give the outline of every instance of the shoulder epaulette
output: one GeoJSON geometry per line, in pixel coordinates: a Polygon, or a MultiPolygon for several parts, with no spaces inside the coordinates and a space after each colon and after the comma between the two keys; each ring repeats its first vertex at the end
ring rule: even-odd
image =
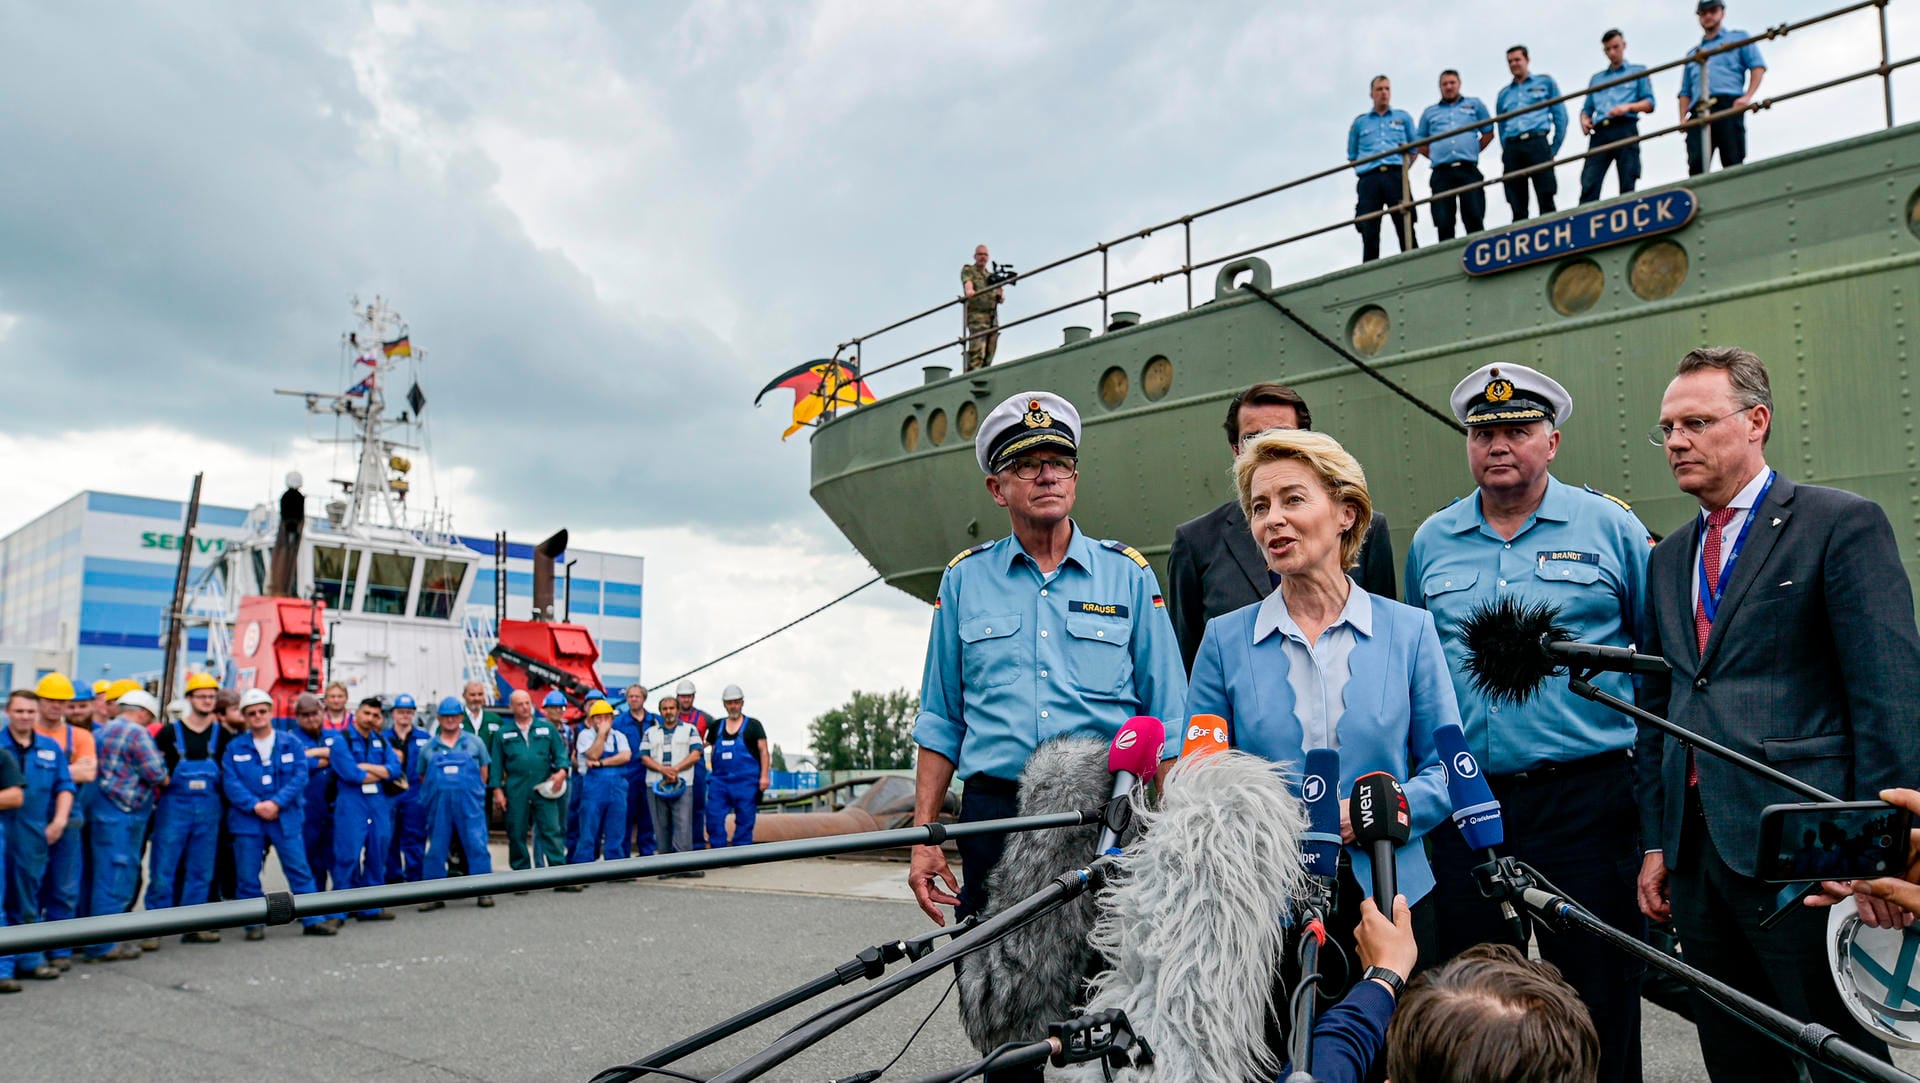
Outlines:
{"type": "Polygon", "coordinates": [[[1116,540],[1104,540],[1100,544],[1105,548],[1123,555],[1135,562],[1140,567],[1145,568],[1149,566],[1149,561],[1134,548],[1116,540]]]}
{"type": "Polygon", "coordinates": [[[1624,510],[1631,512],[1631,505],[1616,496],[1595,489],[1589,485],[1582,487],[1589,493],[1601,497],[1614,503],[1624,510]]]}
{"type": "Polygon", "coordinates": [[[971,556],[991,548],[996,543],[989,540],[964,550],[958,554],[948,563],[947,568],[951,569],[962,561],[971,556]]]}

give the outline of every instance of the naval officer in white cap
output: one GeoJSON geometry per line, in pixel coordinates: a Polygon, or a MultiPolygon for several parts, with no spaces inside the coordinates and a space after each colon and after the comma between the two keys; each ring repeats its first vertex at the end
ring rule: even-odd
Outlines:
{"type": "MultiPolygon", "coordinates": [[[[1632,645],[1646,595],[1650,534],[1626,504],[1595,490],[1564,484],[1549,472],[1574,403],[1564,386],[1533,368],[1505,362],[1480,367],[1461,381],[1450,396],[1454,414],[1467,428],[1467,463],[1478,489],[1427,519],[1414,536],[1406,568],[1406,602],[1430,610],[1445,649],[1467,740],[1501,803],[1507,854],[1525,861],[1616,928],[1637,936],[1644,927],[1635,896],[1639,851],[1631,760],[1636,725],[1622,713],[1574,695],[1565,681],[1550,682],[1523,704],[1496,701],[1475,687],[1464,671],[1461,625],[1477,607],[1503,598],[1556,606],[1573,639],[1612,646],[1632,645]]],[[[1601,1081],[1636,1083],[1641,1079],[1639,963],[1588,937],[1542,937],[1540,953],[1558,967],[1588,1007],[1602,1041],[1601,1081]]],[[[1429,833],[1439,942],[1431,967],[1480,942],[1512,942],[1499,913],[1477,890],[1470,869],[1480,862],[1450,821],[1429,833]]],[[[1635,692],[1626,674],[1610,674],[1594,679],[1602,689],[1631,701],[1635,692]]]]}
{"type": "MultiPolygon", "coordinates": [[[[914,737],[918,748],[915,824],[934,822],[956,771],[965,782],[960,819],[965,823],[1017,814],[1020,774],[1038,743],[1077,732],[1109,738],[1133,715],[1151,715],[1181,726],[1186,689],[1184,667],[1155,575],[1144,556],[1122,542],[1089,539],[1071,519],[1079,467],[1080,417],[1071,403],[1049,392],[1023,392],[1004,400],[984,417],[974,441],[988,494],[1009,513],[1012,535],[962,551],[947,565],[936,600],[914,737]]],[[[967,884],[959,886],[939,846],[915,847],[909,882],[924,912],[944,925],[938,905],[955,906],[959,918],[984,908],[988,874],[1001,857],[1003,841],[996,837],[959,841],[967,884]]]]}

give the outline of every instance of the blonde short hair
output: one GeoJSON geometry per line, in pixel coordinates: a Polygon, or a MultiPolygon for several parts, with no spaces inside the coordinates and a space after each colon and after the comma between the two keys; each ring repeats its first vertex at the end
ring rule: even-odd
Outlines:
{"type": "Polygon", "coordinates": [[[1241,508],[1251,524],[1253,475],[1263,465],[1288,460],[1298,460],[1313,470],[1335,503],[1351,504],[1357,513],[1353,525],[1341,536],[1340,555],[1342,568],[1354,568],[1373,515],[1370,495],[1364,473],[1358,461],[1330,436],[1312,431],[1273,429],[1246,441],[1232,467],[1241,508]]]}

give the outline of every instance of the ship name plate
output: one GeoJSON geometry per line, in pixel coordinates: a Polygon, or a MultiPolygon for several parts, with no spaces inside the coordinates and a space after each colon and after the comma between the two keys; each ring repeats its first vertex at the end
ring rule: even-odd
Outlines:
{"type": "Polygon", "coordinates": [[[1486,233],[1470,242],[1463,252],[1463,267],[1468,275],[1482,276],[1670,232],[1690,224],[1697,210],[1697,199],[1689,189],[1672,189],[1486,233]]]}

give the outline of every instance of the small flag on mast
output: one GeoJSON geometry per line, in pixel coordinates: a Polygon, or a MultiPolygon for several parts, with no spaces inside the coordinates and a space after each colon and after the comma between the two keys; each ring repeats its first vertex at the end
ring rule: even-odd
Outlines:
{"type": "Polygon", "coordinates": [[[831,405],[836,408],[853,408],[875,401],[875,395],[853,366],[828,359],[819,359],[798,365],[772,380],[756,397],[755,404],[774,388],[789,388],[795,395],[791,424],[782,435],[783,441],[804,426],[821,418],[831,405]]]}
{"type": "Polygon", "coordinates": [[[382,343],[383,354],[388,357],[412,357],[409,334],[403,334],[395,340],[382,343]]]}

